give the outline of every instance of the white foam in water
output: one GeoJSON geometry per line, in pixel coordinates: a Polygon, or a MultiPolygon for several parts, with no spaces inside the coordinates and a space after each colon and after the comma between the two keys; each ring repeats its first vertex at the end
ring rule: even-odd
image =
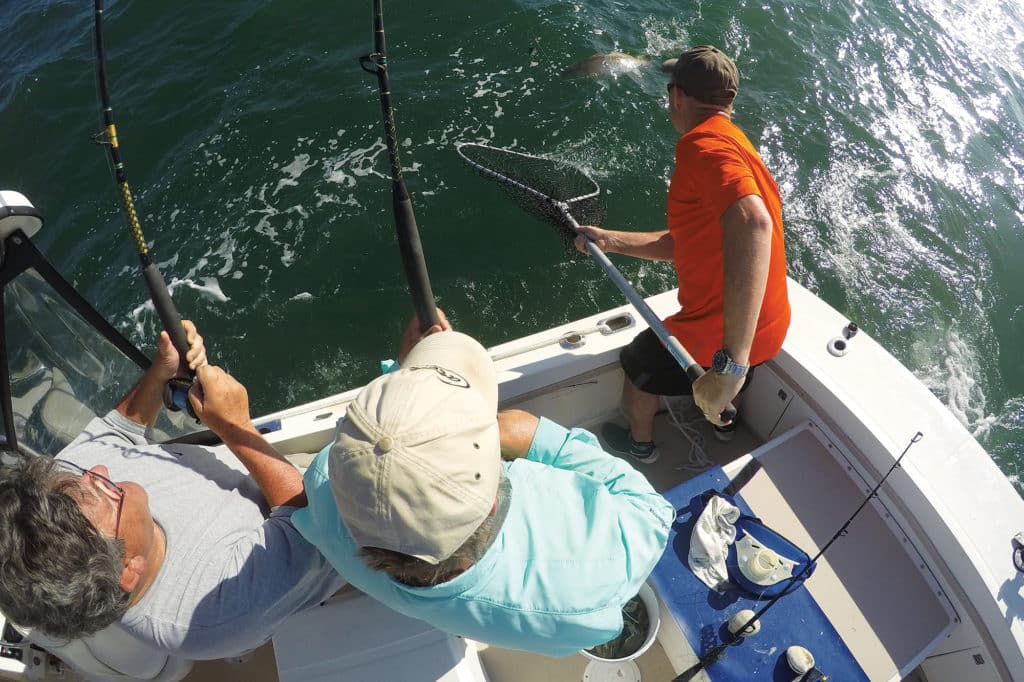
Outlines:
{"type": "MultiPolygon", "coordinates": [[[[471,97],[478,98],[493,92],[497,97],[506,97],[512,90],[506,90],[502,92],[498,92],[487,86],[496,86],[499,84],[491,82],[498,76],[506,74],[506,71],[499,71],[499,72],[488,74],[484,74],[482,80],[477,80],[476,83],[477,88],[471,97]]],[[[474,78],[479,78],[481,74],[474,74],[474,78]]]]}
{"type": "Polygon", "coordinates": [[[954,326],[946,330],[936,327],[936,336],[919,338],[914,342],[913,355],[921,362],[922,368],[918,373],[922,381],[942,400],[957,419],[978,438],[987,432],[996,420],[995,416],[987,414],[985,393],[981,382],[982,370],[976,350],[977,341],[964,339],[954,326]]]}
{"type": "MultiPolygon", "coordinates": [[[[136,338],[148,344],[156,334],[157,330],[161,328],[159,318],[156,313],[154,305],[150,299],[146,300],[128,312],[128,317],[136,332],[136,338]]],[[[190,279],[174,280],[166,285],[173,298],[174,291],[182,287],[193,289],[201,292],[208,298],[225,304],[230,300],[223,292],[216,278],[204,277],[200,284],[190,279]]]]}
{"type": "Polygon", "coordinates": [[[292,186],[298,186],[298,180],[305,171],[315,166],[317,162],[312,161],[309,154],[304,153],[296,156],[292,162],[280,169],[287,177],[280,179],[272,195],[277,195],[283,187],[292,186]]]}
{"type": "Polygon", "coordinates": [[[300,239],[304,230],[305,223],[309,216],[308,211],[300,204],[281,209],[271,203],[266,196],[268,184],[262,184],[254,197],[252,186],[244,193],[249,203],[261,202],[262,206],[247,210],[245,216],[260,215],[258,221],[250,228],[248,224],[249,220],[244,219],[235,226],[243,235],[248,229],[264,236],[281,251],[280,260],[287,267],[293,264],[296,258],[294,246],[300,239]],[[288,217],[291,213],[299,216],[299,221],[288,217]],[[283,225],[274,225],[280,222],[283,215],[283,225]]]}
{"type": "Polygon", "coordinates": [[[382,178],[387,178],[375,168],[376,160],[380,154],[386,151],[386,145],[382,138],[378,137],[367,147],[350,149],[342,151],[340,155],[332,159],[324,159],[324,179],[328,182],[350,188],[355,186],[358,178],[372,175],[382,178]]]}
{"type": "Polygon", "coordinates": [[[651,55],[677,55],[692,44],[688,28],[684,26],[675,18],[667,22],[653,17],[648,17],[641,21],[642,30],[647,53],[651,55]]]}
{"type": "Polygon", "coordinates": [[[203,277],[200,284],[190,279],[176,280],[168,285],[168,290],[173,294],[174,290],[180,287],[186,287],[201,292],[208,298],[223,303],[230,300],[224,293],[220,286],[219,281],[213,277],[203,277]]]}

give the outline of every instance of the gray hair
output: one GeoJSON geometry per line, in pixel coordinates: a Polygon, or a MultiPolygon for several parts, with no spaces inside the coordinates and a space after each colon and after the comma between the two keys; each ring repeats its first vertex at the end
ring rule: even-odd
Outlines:
{"type": "Polygon", "coordinates": [[[78,480],[59,470],[51,458],[25,455],[10,466],[0,466],[0,610],[17,625],[35,628],[53,637],[73,639],[92,634],[118,620],[128,608],[130,597],[119,585],[123,568],[124,542],[103,536],[82,513],[78,502],[88,496],[78,480]]]}
{"type": "Polygon", "coordinates": [[[511,484],[502,471],[498,491],[496,512],[488,516],[466,541],[448,557],[435,565],[416,557],[386,549],[374,547],[362,547],[358,555],[370,569],[387,573],[398,582],[415,587],[429,587],[446,582],[480,560],[496,538],[503,524],[509,505],[511,493],[511,484]]]}

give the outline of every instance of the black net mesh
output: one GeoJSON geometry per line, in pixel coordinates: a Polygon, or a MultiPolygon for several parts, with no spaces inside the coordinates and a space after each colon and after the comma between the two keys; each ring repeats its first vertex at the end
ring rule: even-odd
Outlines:
{"type": "Polygon", "coordinates": [[[575,238],[576,234],[565,214],[558,204],[563,204],[577,224],[603,224],[605,217],[605,206],[600,188],[593,179],[574,166],[561,161],[473,143],[464,143],[457,146],[457,152],[468,165],[485,177],[496,182],[525,210],[557,228],[567,247],[575,238]]]}

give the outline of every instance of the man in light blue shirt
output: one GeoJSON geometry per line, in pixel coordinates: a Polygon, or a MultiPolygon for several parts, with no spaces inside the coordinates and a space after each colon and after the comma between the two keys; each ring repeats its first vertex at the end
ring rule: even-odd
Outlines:
{"type": "Polygon", "coordinates": [[[319,453],[304,475],[308,506],[292,514],[293,524],[354,586],[396,610],[450,632],[493,645],[560,657],[614,639],[623,628],[622,606],[636,594],[664,550],[674,510],[631,465],[604,452],[592,433],[567,428],[518,410],[497,414],[497,384],[492,362],[481,344],[444,326],[406,344],[399,369],[370,383],[348,407],[347,415],[339,423],[335,442],[319,453]]]}

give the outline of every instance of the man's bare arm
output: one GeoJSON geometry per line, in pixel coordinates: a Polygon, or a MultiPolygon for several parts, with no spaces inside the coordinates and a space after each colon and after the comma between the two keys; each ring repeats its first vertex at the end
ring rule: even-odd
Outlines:
{"type": "Polygon", "coordinates": [[[766,289],[771,255],[772,219],[760,196],[749,195],[734,202],[726,211],[722,218],[723,238],[723,294],[724,316],[723,345],[737,363],[747,365],[766,289]]]}
{"type": "Polygon", "coordinates": [[[577,237],[575,243],[576,248],[583,253],[587,253],[584,236],[595,242],[599,249],[607,253],[616,253],[633,257],[657,261],[671,261],[673,257],[674,242],[668,230],[648,232],[640,232],[609,230],[593,226],[580,226],[579,231],[583,236],[577,237]]]}
{"type": "MultiPolygon", "coordinates": [[[[761,198],[756,195],[749,195],[734,202],[726,211],[721,220],[723,232],[723,283],[724,325],[722,345],[738,364],[748,364],[752,345],[766,288],[771,254],[772,220],[761,198]]],[[[722,425],[719,415],[728,403],[735,398],[744,382],[745,378],[708,372],[694,383],[694,400],[710,422],[722,425]]]]}
{"type": "Polygon", "coordinates": [[[301,507],[307,505],[302,474],[266,441],[253,424],[250,417],[248,397],[245,387],[219,367],[205,365],[197,371],[197,381],[188,397],[198,418],[217,435],[247,469],[271,506],[286,505],[301,507]]]}

